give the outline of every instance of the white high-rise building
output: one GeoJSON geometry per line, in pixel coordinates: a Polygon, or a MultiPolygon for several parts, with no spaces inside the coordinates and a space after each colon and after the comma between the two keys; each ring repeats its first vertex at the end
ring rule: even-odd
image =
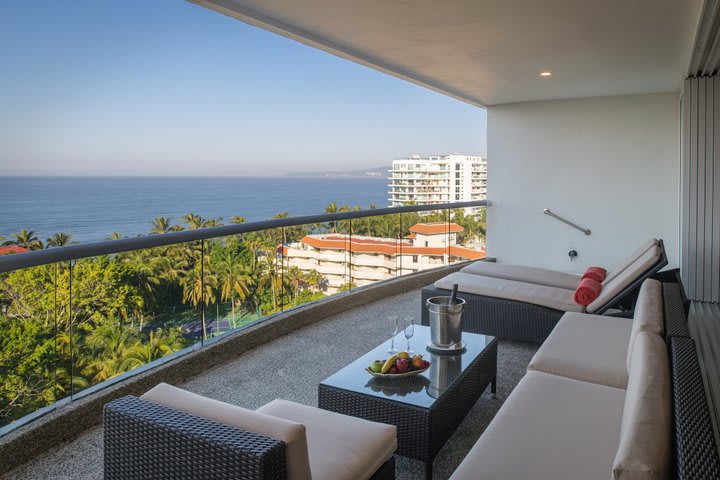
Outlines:
{"type": "Polygon", "coordinates": [[[487,187],[487,161],[484,157],[454,154],[423,157],[414,154],[411,158],[394,160],[389,174],[389,200],[390,206],[401,206],[411,204],[434,204],[478,200],[486,199],[487,187]]]}

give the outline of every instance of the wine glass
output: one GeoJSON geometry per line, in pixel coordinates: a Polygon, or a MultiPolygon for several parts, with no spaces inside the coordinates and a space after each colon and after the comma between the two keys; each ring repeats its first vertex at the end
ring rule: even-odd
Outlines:
{"type": "Polygon", "coordinates": [[[395,337],[399,332],[399,327],[398,316],[391,315],[387,317],[388,322],[388,326],[390,338],[390,348],[387,352],[391,354],[398,353],[394,346],[394,341],[395,337]]]}
{"type": "Polygon", "coordinates": [[[414,336],[414,317],[409,316],[405,317],[404,324],[404,334],[407,341],[407,353],[413,353],[411,349],[410,343],[410,339],[414,336]]]}

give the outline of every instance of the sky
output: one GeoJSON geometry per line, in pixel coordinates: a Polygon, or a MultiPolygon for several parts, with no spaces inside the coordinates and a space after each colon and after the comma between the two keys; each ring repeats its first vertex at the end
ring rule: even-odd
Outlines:
{"type": "Polygon", "coordinates": [[[290,172],[359,169],[389,165],[392,159],[414,154],[460,153],[482,155],[486,153],[486,111],[251,26],[183,0],[38,0],[30,2],[0,2],[0,175],[124,175],[233,176],[282,175],[290,172]]]}

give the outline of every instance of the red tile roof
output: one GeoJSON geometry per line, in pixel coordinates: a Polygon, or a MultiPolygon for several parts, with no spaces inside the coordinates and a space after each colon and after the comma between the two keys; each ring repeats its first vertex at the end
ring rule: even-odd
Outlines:
{"type": "Polygon", "coordinates": [[[12,246],[0,246],[0,256],[9,254],[24,253],[30,251],[29,249],[23,247],[11,245],[12,246]]]}
{"type": "MultiPolygon", "coordinates": [[[[305,236],[299,241],[319,249],[348,250],[359,253],[369,253],[391,255],[405,254],[412,255],[433,255],[440,256],[447,253],[447,249],[442,247],[426,247],[412,246],[409,242],[404,240],[400,242],[389,240],[354,238],[350,241],[349,237],[339,235],[335,236],[305,236]]],[[[485,251],[472,249],[460,246],[450,246],[449,253],[453,256],[473,260],[485,257],[485,251]]]]}
{"type": "Polygon", "coordinates": [[[452,223],[448,224],[443,222],[439,222],[437,223],[419,223],[413,226],[408,229],[412,232],[424,234],[440,234],[449,232],[454,233],[458,233],[464,231],[463,227],[462,227],[456,223],[452,223]]]}

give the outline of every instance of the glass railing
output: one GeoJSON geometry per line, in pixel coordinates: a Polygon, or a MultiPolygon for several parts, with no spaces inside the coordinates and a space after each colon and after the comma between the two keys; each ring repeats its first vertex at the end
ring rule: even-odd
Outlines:
{"type": "Polygon", "coordinates": [[[421,270],[484,257],[485,201],[427,206],[411,206],[340,213],[237,224],[41,250],[0,257],[0,435],[61,405],[189,352],[264,319],[314,301],[421,270]]]}

